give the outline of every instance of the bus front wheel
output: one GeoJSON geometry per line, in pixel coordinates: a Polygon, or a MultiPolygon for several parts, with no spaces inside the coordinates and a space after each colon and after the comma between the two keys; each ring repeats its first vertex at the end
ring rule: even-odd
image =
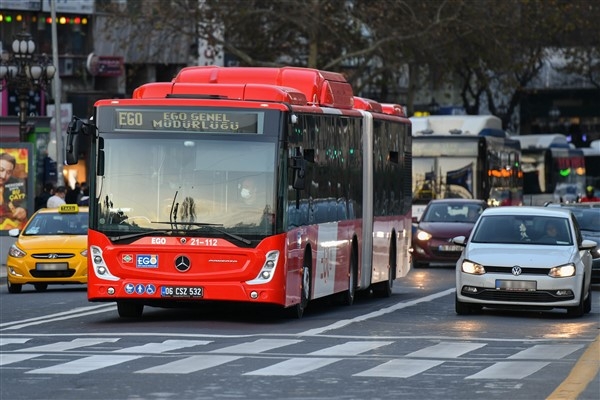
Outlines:
{"type": "Polygon", "coordinates": [[[308,305],[310,298],[311,272],[310,265],[304,263],[302,270],[302,275],[300,293],[300,302],[291,308],[291,316],[300,319],[303,315],[305,310],[308,305]]]}

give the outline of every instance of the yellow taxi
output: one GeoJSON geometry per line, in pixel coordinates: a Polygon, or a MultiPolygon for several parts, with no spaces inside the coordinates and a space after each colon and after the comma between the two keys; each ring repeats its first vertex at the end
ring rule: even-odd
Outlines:
{"type": "Polygon", "coordinates": [[[37,291],[45,291],[49,284],[87,284],[87,247],[88,207],[80,207],[75,204],[65,204],[58,208],[48,209],[42,209],[33,214],[22,231],[18,229],[9,230],[9,235],[17,238],[16,242],[10,247],[6,261],[7,275],[7,284],[9,293],[20,293],[24,284],[32,284],[37,291]]]}

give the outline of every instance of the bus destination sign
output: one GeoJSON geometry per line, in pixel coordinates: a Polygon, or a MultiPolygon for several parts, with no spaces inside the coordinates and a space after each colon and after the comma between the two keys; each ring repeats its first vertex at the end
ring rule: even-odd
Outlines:
{"type": "Polygon", "coordinates": [[[258,113],[244,113],[229,111],[201,111],[181,110],[173,111],[150,109],[115,109],[115,128],[119,130],[170,131],[178,131],[212,133],[237,133],[258,134],[258,113]]]}

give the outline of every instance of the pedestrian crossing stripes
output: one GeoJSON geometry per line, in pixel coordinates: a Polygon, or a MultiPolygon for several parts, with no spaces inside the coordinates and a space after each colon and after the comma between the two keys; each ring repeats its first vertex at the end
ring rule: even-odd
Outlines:
{"type": "Polygon", "coordinates": [[[34,338],[2,338],[0,345],[0,367],[22,370],[24,374],[77,375],[107,368],[117,368],[121,365],[127,365],[127,370],[139,374],[191,374],[233,364],[241,376],[296,376],[309,373],[351,360],[363,363],[363,369],[345,372],[343,367],[337,369],[353,376],[369,378],[409,378],[445,365],[469,359],[471,367],[477,361],[479,370],[474,373],[472,368],[466,369],[464,379],[477,380],[514,380],[523,379],[542,370],[554,361],[562,360],[584,347],[580,344],[546,344],[515,348],[514,354],[507,355],[503,347],[502,358],[494,358],[487,352],[484,357],[476,354],[478,350],[488,347],[490,343],[443,341],[402,354],[389,351],[397,342],[386,340],[350,340],[314,348],[315,344],[311,342],[312,350],[300,355],[294,345],[305,344],[303,339],[268,338],[222,346],[212,340],[167,340],[127,346],[119,346],[123,339],[115,337],[100,338],[80,338],[36,345],[34,338]],[[245,359],[253,362],[244,363],[245,359]]]}

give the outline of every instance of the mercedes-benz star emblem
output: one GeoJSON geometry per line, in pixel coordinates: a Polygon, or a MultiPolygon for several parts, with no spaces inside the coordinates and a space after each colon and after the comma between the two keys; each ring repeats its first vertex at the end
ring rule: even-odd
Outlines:
{"type": "Polygon", "coordinates": [[[175,260],[175,268],[180,272],[185,272],[189,270],[191,266],[191,262],[189,258],[185,256],[181,255],[183,256],[178,256],[175,260]]]}
{"type": "Polygon", "coordinates": [[[522,272],[522,270],[520,266],[514,266],[512,269],[512,274],[515,276],[519,276],[522,272]]]}

